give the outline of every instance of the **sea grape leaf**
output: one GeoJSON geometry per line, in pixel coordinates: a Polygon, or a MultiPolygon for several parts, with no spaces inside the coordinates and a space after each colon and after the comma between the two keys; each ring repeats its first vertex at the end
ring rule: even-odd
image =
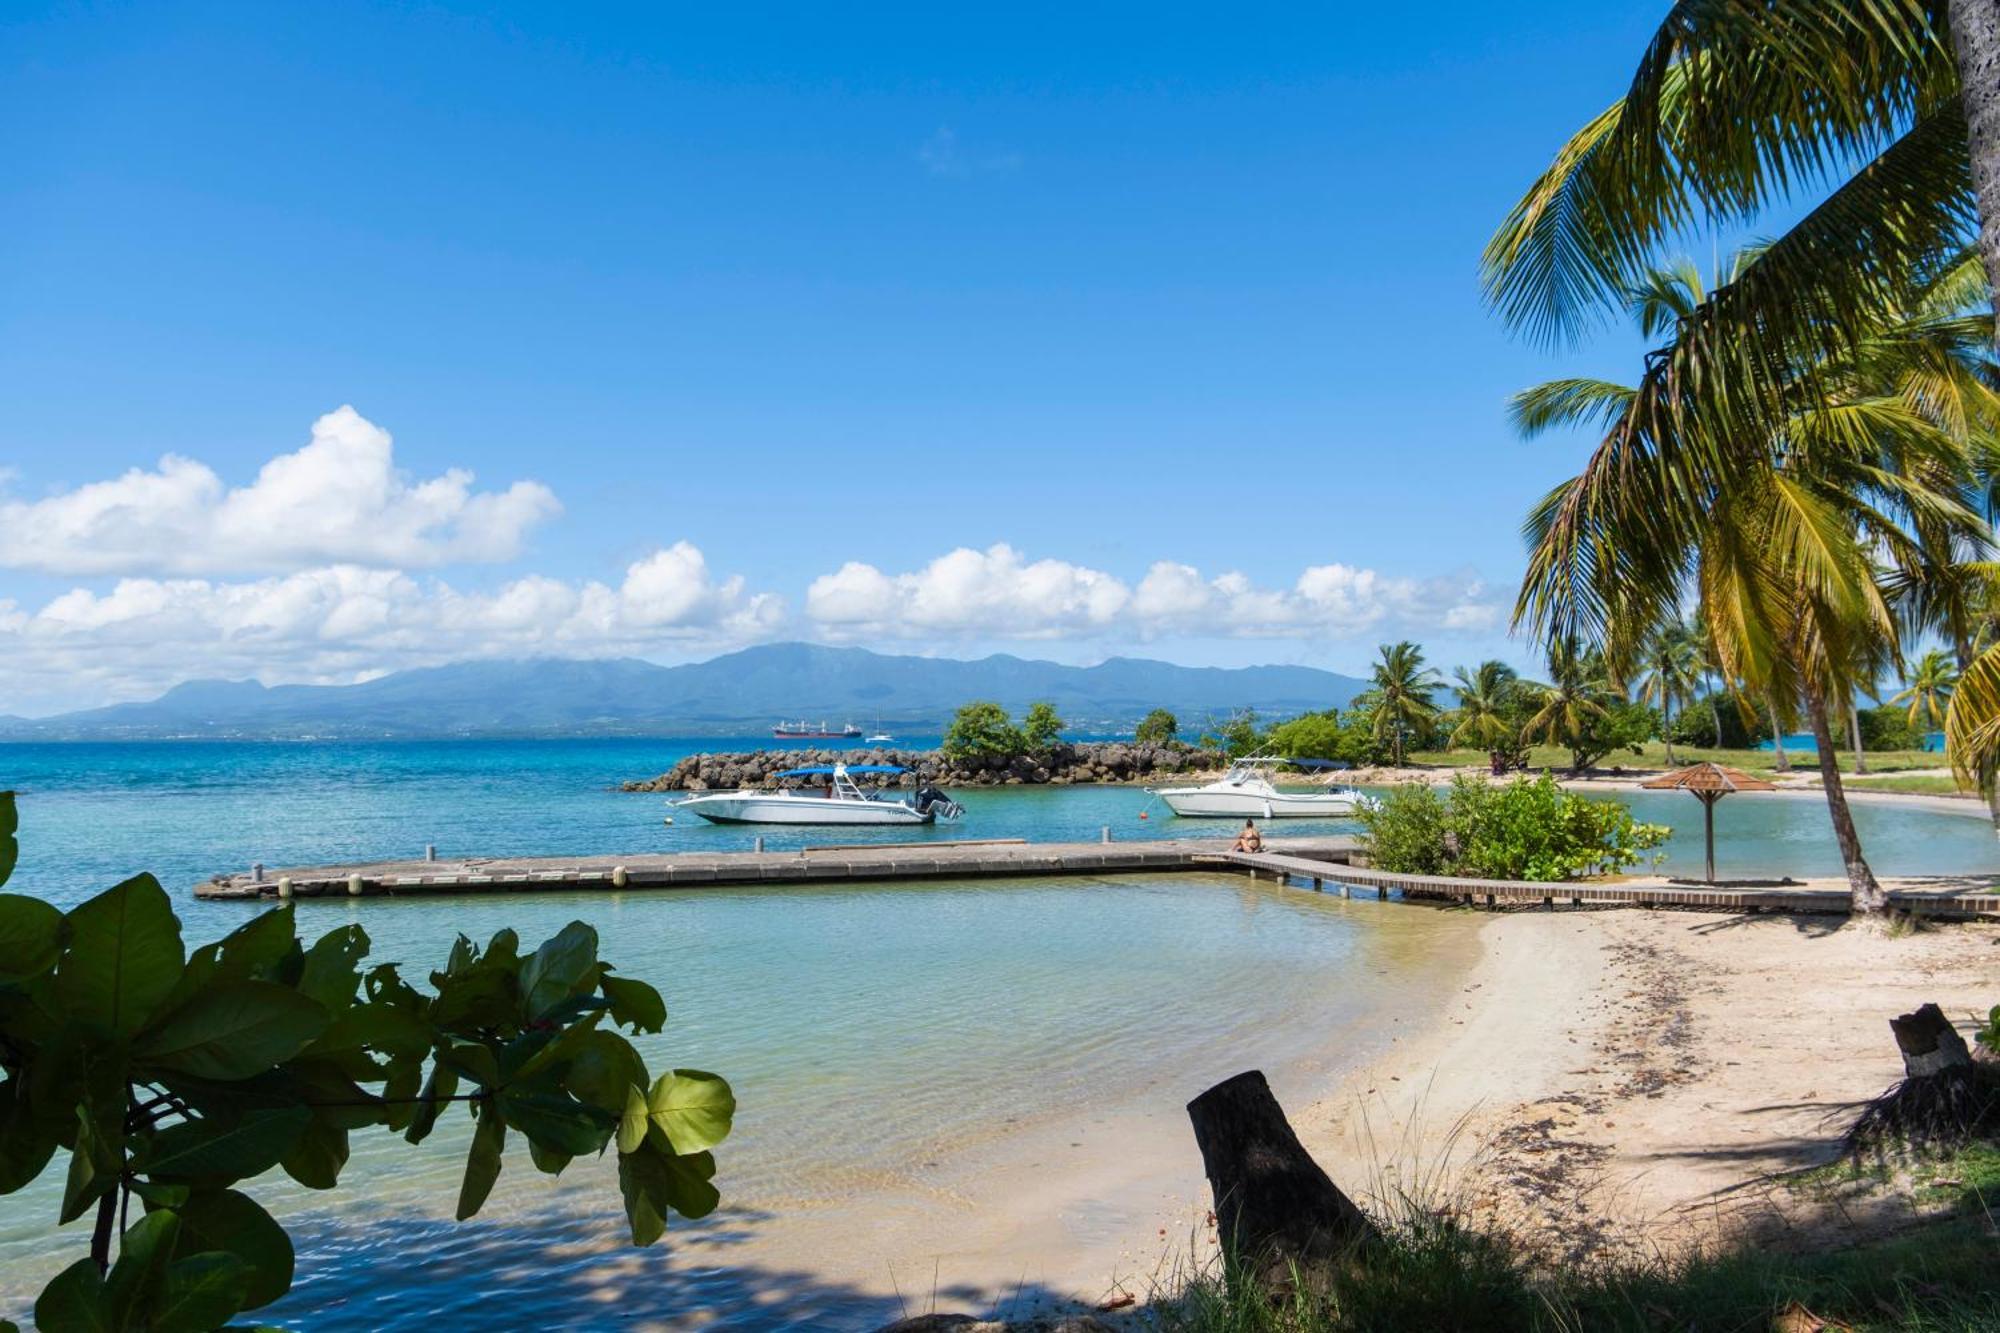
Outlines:
{"type": "Polygon", "coordinates": [[[619,1154],[620,1187],[624,1197],[634,1245],[650,1245],[664,1233],[669,1210],[692,1219],[707,1215],[719,1203],[719,1195],[709,1182],[714,1173],[713,1156],[705,1152],[684,1157],[669,1154],[653,1143],[645,1143],[638,1152],[619,1154]]]}
{"type": "Polygon", "coordinates": [[[279,1163],[303,1131],[312,1114],[308,1108],[299,1106],[247,1112],[231,1124],[198,1118],[168,1127],[155,1137],[138,1168],[156,1178],[202,1181],[248,1179],[279,1163]]]}
{"type": "Polygon", "coordinates": [[[210,985],[168,1016],[138,1042],[134,1055],[168,1071],[222,1081],[243,1080],[292,1058],[314,1041],[329,1025],[328,1011],[319,1003],[296,990],[267,981],[237,980],[210,985]]]}
{"type": "Polygon", "coordinates": [[[104,1098],[87,1096],[76,1108],[77,1127],[58,1223],[66,1224],[80,1216],[116,1185],[122,1165],[122,1125],[117,1105],[104,1105],[104,1098]]]}
{"type": "Polygon", "coordinates": [[[728,1083],[717,1075],[698,1070],[680,1069],[662,1074],[643,1098],[632,1087],[620,1120],[618,1142],[621,1153],[635,1151],[650,1129],[657,1129],[675,1154],[691,1154],[716,1146],[729,1134],[736,1102],[728,1083]]]}
{"type": "Polygon", "coordinates": [[[233,1189],[196,1191],[179,1210],[183,1225],[176,1249],[176,1259],[211,1251],[226,1251],[239,1257],[247,1267],[248,1277],[240,1309],[255,1309],[275,1301],[290,1289],[295,1261],[293,1246],[285,1230],[253,1198],[233,1189]]]}
{"type": "Polygon", "coordinates": [[[547,1147],[539,1141],[531,1138],[529,1144],[531,1160],[536,1169],[548,1175],[555,1176],[561,1173],[573,1159],[572,1155],[553,1148],[547,1147]]]}
{"type": "Polygon", "coordinates": [[[513,969],[479,962],[455,972],[431,974],[438,993],[431,1007],[430,1018],[437,1027],[452,1030],[495,1028],[512,1023],[516,1017],[516,983],[513,969]]]}
{"type": "Polygon", "coordinates": [[[13,1193],[39,1177],[53,1155],[58,1143],[56,1136],[36,1121],[26,1101],[23,1078],[13,1075],[0,1084],[0,1195],[13,1193]]]}
{"type": "Polygon", "coordinates": [[[11,790],[0,791],[0,885],[4,885],[10,877],[18,859],[18,811],[15,792],[11,790]]]}
{"type": "Polygon", "coordinates": [[[590,984],[586,979],[594,975],[597,962],[598,937],[594,928],[580,921],[573,921],[539,947],[520,967],[519,988],[524,1016],[531,1020],[546,1019],[590,984]]]}
{"type": "Polygon", "coordinates": [[[0,984],[19,982],[43,975],[56,966],[61,954],[63,914],[48,903],[26,895],[0,894],[0,984]]]}
{"type": "Polygon", "coordinates": [[[334,1188],[349,1156],[349,1130],[326,1114],[315,1113],[280,1163],[288,1175],[309,1188],[325,1190],[334,1188]]]}
{"type": "Polygon", "coordinates": [[[353,1004],[360,980],[359,961],[369,953],[370,939],[359,925],[349,925],[330,931],[313,944],[305,953],[303,970],[298,987],[301,992],[317,1001],[331,1013],[338,1013],[353,1004]]]}
{"type": "Polygon", "coordinates": [[[625,1108],[628,1091],[646,1086],[647,1074],[643,1061],[630,1042],[613,1032],[590,1031],[579,1044],[567,1072],[565,1083],[570,1092],[578,1098],[614,1115],[620,1115],[625,1108]]]}
{"type": "Polygon", "coordinates": [[[501,1170],[506,1131],[506,1123],[497,1106],[490,1101],[483,1104],[469,1151],[456,1211],[457,1220],[463,1221],[475,1215],[486,1200],[501,1170]]]}
{"type": "Polygon", "coordinates": [[[44,1287],[34,1306],[35,1322],[41,1333],[116,1333],[104,1282],[93,1260],[84,1257],[63,1270],[44,1287]]]}
{"type": "Polygon", "coordinates": [[[605,975],[599,980],[599,986],[610,1006],[610,1014],[614,1023],[647,1033],[657,1033],[663,1030],[667,1017],[666,1005],[658,990],[642,981],[605,975]]]}
{"type": "Polygon", "coordinates": [[[72,1019],[97,1034],[123,1038],[138,1032],[174,986],[184,967],[180,927],[164,890],[150,874],[138,875],[80,904],[68,913],[69,942],[56,974],[57,994],[72,1019]]]}
{"type": "Polygon", "coordinates": [[[224,937],[217,945],[219,971],[221,975],[232,978],[265,977],[274,971],[296,943],[296,910],[292,904],[285,904],[259,914],[224,937]]]}
{"type": "Polygon", "coordinates": [[[582,1103],[559,1097],[511,1092],[500,1095],[507,1123],[527,1136],[532,1143],[538,1142],[572,1157],[601,1150],[616,1124],[610,1116],[582,1103]]]}
{"type": "Polygon", "coordinates": [[[239,1256],[225,1251],[207,1251],[174,1261],[166,1270],[164,1288],[155,1302],[146,1325],[150,1333],[211,1333],[245,1307],[245,1293],[251,1278],[250,1268],[239,1256]]]}
{"type": "Polygon", "coordinates": [[[151,1309],[165,1285],[167,1267],[180,1226],[179,1216],[170,1209],[150,1212],[124,1231],[120,1241],[118,1258],[107,1275],[105,1286],[114,1327],[122,1328],[152,1328],[151,1309]]]}
{"type": "Polygon", "coordinates": [[[413,1144],[422,1142],[434,1128],[440,1115],[456,1092],[458,1085],[458,1073],[441,1061],[434,1063],[405,1135],[407,1141],[413,1144]]]}

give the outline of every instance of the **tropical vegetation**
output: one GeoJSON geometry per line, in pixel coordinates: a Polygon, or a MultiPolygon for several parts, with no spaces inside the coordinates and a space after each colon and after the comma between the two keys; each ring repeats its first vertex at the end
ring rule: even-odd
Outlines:
{"type": "Polygon", "coordinates": [[[1371,863],[1391,871],[1530,881],[1554,881],[1618,872],[1640,863],[1669,836],[1667,827],[1637,822],[1623,803],[1588,798],[1563,790],[1550,775],[1517,778],[1503,786],[1460,773],[1446,792],[1426,783],[1405,783],[1392,790],[1378,806],[1361,812],[1371,863]]]}
{"type": "MultiPolygon", "coordinates": [[[[480,1211],[502,1170],[510,1133],[525,1141],[534,1169],[556,1176],[575,1158],[615,1150],[631,1241],[643,1246],[660,1238],[672,1213],[701,1218],[717,1205],[712,1149],[729,1133],[735,1101],[726,1081],[686,1068],[654,1076],[625,1035],[662,1031],[667,1013],[659,992],[598,958],[596,931],[576,921],[529,953],[504,929],[481,948],[462,936],[421,991],[391,962],[365,965],[371,942],[360,925],[342,924],[309,943],[299,937],[291,904],[255,916],[220,940],[188,950],[165,891],[142,873],[63,912],[35,897],[0,893],[0,1194],[23,1190],[65,1149],[68,1167],[56,1223],[89,1218],[88,1253],[53,1277],[34,1307],[45,1333],[142,1329],[163,1333],[213,1329],[282,1297],[293,1282],[294,1250],[282,1226],[240,1185],[275,1167],[311,1190],[337,1187],[354,1131],[380,1128],[420,1144],[456,1105],[475,1122],[455,1211],[461,1221],[480,1211]]],[[[19,852],[14,794],[0,792],[0,885],[9,878],[19,852]]]]}
{"type": "Polygon", "coordinates": [[[1408,640],[1380,646],[1378,661],[1370,668],[1373,683],[1372,718],[1377,740],[1386,742],[1395,763],[1402,764],[1409,736],[1437,714],[1433,694],[1439,682],[1435,671],[1425,666],[1421,649],[1408,640]]]}

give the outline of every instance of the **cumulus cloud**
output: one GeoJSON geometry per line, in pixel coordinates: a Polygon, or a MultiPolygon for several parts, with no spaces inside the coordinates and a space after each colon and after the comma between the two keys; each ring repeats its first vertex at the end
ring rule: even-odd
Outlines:
{"type": "Polygon", "coordinates": [[[401,569],[510,559],[519,554],[528,531],[561,510],[554,494],[538,481],[517,481],[502,491],[474,491],[472,472],[456,468],[430,479],[412,480],[396,468],[390,434],[346,405],[317,419],[306,446],[266,462],[250,485],[231,488],[207,464],[170,453],[152,470],[139,469],[33,501],[0,497],[0,566],[71,575],[201,575],[279,572],[339,564],[401,569]]]}
{"type": "Polygon", "coordinates": [[[259,677],[269,681],[348,682],[402,668],[490,657],[643,655],[670,651],[718,650],[771,637],[786,618],[781,598],[747,590],[741,577],[717,578],[698,549],[683,541],[630,564],[619,584],[529,576],[488,591],[461,590],[442,580],[349,564],[326,566],[243,582],[124,577],[103,591],[75,588],[32,612],[0,600],[0,693],[9,711],[70,706],[100,698],[145,696],[190,677],[259,677]]]}
{"type": "Polygon", "coordinates": [[[1416,580],[1338,563],[1308,567],[1289,587],[1261,587],[1237,571],[1208,576],[1191,565],[1165,561],[1154,563],[1135,587],[1107,572],[1052,559],[1030,561],[1005,543],[980,551],[961,547],[910,573],[889,574],[872,565],[853,561],[810,584],[805,612],[828,636],[842,639],[967,637],[1032,639],[1122,633],[1148,638],[1166,635],[1233,637],[1338,637],[1376,631],[1477,633],[1498,628],[1501,615],[1478,580],[1466,574],[1416,580]]]}

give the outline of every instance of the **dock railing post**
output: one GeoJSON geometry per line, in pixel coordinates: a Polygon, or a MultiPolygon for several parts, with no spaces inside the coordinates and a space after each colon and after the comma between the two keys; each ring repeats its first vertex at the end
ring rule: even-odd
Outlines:
{"type": "Polygon", "coordinates": [[[436,848],[435,844],[426,844],[424,858],[426,862],[435,862],[437,858],[436,848]]]}
{"type": "Polygon", "coordinates": [[[261,883],[264,879],[264,867],[263,863],[253,863],[251,869],[252,881],[255,883],[261,883]]]}
{"type": "Polygon", "coordinates": [[[765,851],[765,840],[763,836],[759,835],[754,840],[754,851],[760,854],[765,851]]]}
{"type": "Polygon", "coordinates": [[[1109,825],[1101,826],[1101,842],[1107,844],[1112,841],[1111,829],[1109,825]]]}

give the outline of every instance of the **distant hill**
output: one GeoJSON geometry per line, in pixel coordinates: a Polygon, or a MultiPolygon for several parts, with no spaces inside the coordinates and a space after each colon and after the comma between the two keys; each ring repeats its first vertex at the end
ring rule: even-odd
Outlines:
{"type": "Polygon", "coordinates": [[[668,667],[632,659],[483,661],[401,672],[346,687],[190,681],[149,702],[126,703],[42,719],[0,718],[0,739],[230,738],[757,734],[784,718],[884,726],[907,733],[940,730],[959,704],[989,698],[1017,710],[1036,700],[1051,700],[1076,731],[1128,728],[1154,706],[1172,709],[1188,730],[1247,706],[1269,716],[1343,706],[1366,685],[1353,678],[1305,667],[1193,668],[1144,659],[1114,658],[1088,669],[997,654],[976,661],[884,655],[860,649],[789,643],[751,648],[700,663],[668,667]]]}

